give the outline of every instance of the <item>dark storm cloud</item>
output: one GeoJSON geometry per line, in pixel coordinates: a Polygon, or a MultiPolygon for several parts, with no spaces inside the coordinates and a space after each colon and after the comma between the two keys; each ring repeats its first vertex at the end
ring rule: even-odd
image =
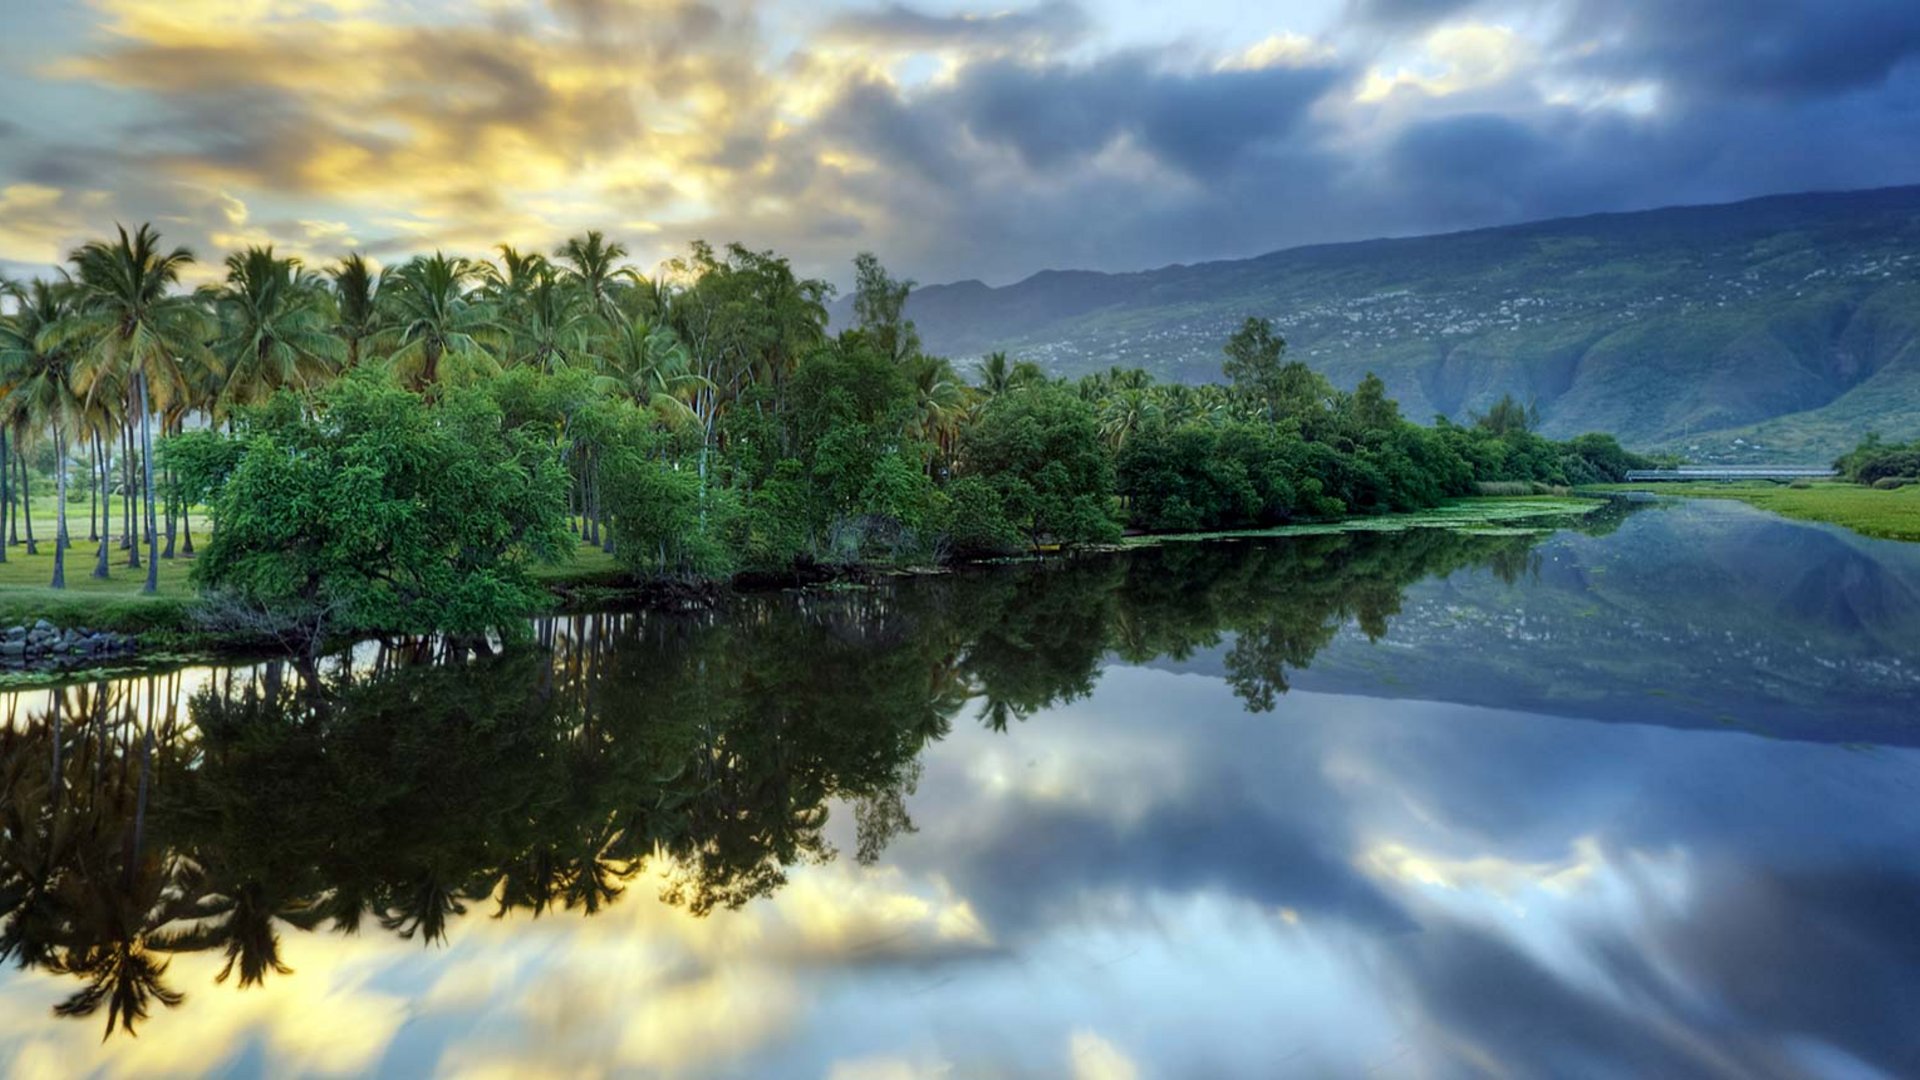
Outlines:
{"type": "Polygon", "coordinates": [[[1651,77],[1709,94],[1734,93],[1789,100],[1880,85],[1899,66],[1920,57],[1920,3],[1907,0],[1579,0],[1563,32],[1569,43],[1601,42],[1578,66],[1604,73],[1651,77]]]}
{"type": "Polygon", "coordinates": [[[1082,39],[1091,27],[1083,8],[1069,0],[1048,0],[1031,8],[987,14],[934,14],[897,2],[875,10],[845,14],[829,22],[826,33],[831,40],[886,47],[920,49],[951,47],[972,48],[1002,48],[1070,43],[1082,39]]]}
{"type": "Polygon", "coordinates": [[[1477,0],[1349,0],[1346,11],[1347,19],[1354,23],[1398,27],[1423,26],[1460,13],[1474,6],[1477,0]]]}
{"type": "Polygon", "coordinates": [[[1127,136],[1163,164],[1197,176],[1218,171],[1254,148],[1292,133],[1309,107],[1343,74],[1331,65],[1190,73],[1157,69],[1147,55],[1127,54],[1084,66],[997,60],[968,65],[950,91],[917,99],[905,108],[924,114],[944,114],[982,144],[1012,150],[1029,168],[1044,171],[1081,163],[1127,136]]]}

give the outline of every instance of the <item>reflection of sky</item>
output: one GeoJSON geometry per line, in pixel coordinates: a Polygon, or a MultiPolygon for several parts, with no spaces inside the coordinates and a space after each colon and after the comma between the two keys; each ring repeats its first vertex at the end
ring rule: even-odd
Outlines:
{"type": "MultiPolygon", "coordinates": [[[[1747,734],[1594,723],[1452,705],[1295,692],[1267,716],[1248,716],[1219,679],[1119,666],[1105,671],[1093,695],[997,735],[965,721],[931,751],[911,807],[917,826],[870,869],[846,859],[802,869],[773,899],[699,920],[654,902],[644,878],[606,915],[493,921],[479,904],[439,950],[384,938],[286,935],[295,974],[246,993],[212,985],[213,958],[175,961],[189,1003],[102,1047],[96,1023],[51,1022],[46,1011],[67,986],[46,976],[0,976],[0,1056],[20,1076],[182,1072],[542,1075],[1048,1076],[1461,1074],[1834,1075],[1911,1072],[1920,1060],[1911,1007],[1920,999],[1920,752],[1773,741],[1747,734]]],[[[851,850],[850,814],[839,812],[839,847],[851,850]]]]}

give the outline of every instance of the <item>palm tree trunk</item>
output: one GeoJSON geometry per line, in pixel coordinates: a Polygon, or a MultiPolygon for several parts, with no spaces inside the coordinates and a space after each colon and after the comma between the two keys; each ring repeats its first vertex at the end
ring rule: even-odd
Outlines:
{"type": "Polygon", "coordinates": [[[131,569],[141,569],[138,532],[139,508],[139,487],[135,482],[134,474],[138,461],[134,440],[133,427],[128,425],[125,435],[123,513],[123,530],[122,544],[129,552],[127,566],[131,569]]]}
{"type": "Polygon", "coordinates": [[[172,464],[166,466],[167,488],[165,519],[165,546],[162,552],[162,557],[171,560],[175,558],[176,533],[177,485],[172,464]]]}
{"type": "Polygon", "coordinates": [[[29,556],[37,555],[37,544],[33,535],[30,500],[30,475],[27,465],[26,456],[23,452],[17,456],[21,481],[21,506],[24,523],[26,551],[29,556]]]}
{"type": "Polygon", "coordinates": [[[56,457],[56,530],[54,560],[51,588],[65,589],[65,554],[68,546],[67,503],[68,471],[66,467],[66,455],[65,436],[63,429],[57,423],[53,429],[56,457]]]}
{"type": "Polygon", "coordinates": [[[135,372],[135,382],[139,400],[140,415],[146,525],[149,545],[148,577],[143,590],[147,594],[157,593],[158,555],[154,501],[154,480],[147,378],[144,369],[135,372]]]}
{"type": "Polygon", "coordinates": [[[104,580],[109,577],[109,553],[111,522],[111,497],[109,484],[111,475],[111,443],[96,432],[94,436],[95,451],[100,465],[98,495],[102,518],[97,560],[92,576],[104,580]]]}
{"type": "Polygon", "coordinates": [[[89,473],[86,489],[89,505],[89,542],[98,541],[98,501],[94,498],[95,486],[99,465],[98,455],[91,440],[83,437],[83,446],[88,456],[89,473]]]}
{"type": "Polygon", "coordinates": [[[8,528],[13,519],[10,463],[8,454],[7,433],[4,427],[0,427],[0,563],[7,562],[8,528]]]}

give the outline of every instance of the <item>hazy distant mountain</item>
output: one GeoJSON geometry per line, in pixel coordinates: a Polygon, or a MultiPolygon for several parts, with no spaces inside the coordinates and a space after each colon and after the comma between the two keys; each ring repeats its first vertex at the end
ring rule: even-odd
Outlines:
{"type": "Polygon", "coordinates": [[[1379,372],[1412,418],[1463,417],[1509,391],[1538,402],[1550,434],[1610,429],[1639,447],[1698,447],[1702,456],[1825,459],[1869,429],[1920,436],[1920,186],[1852,193],[1779,196],[1733,204],[1582,217],[1445,235],[1297,248],[1254,258],[1123,274],[1048,271],[999,289],[973,281],[919,289],[908,306],[928,347],[962,362],[997,348],[1070,376],[1117,365],[1146,367],[1162,378],[1196,382],[1219,378],[1220,344],[1244,315],[1273,317],[1299,357],[1350,387],[1368,370],[1379,372]]]}

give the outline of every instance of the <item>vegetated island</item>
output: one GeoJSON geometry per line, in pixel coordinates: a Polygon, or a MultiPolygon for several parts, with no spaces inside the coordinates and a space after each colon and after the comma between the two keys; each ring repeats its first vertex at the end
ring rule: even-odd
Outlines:
{"type": "Polygon", "coordinates": [[[686,599],[724,583],[810,582],[857,570],[926,566],[1117,542],[1125,535],[1257,530],[1434,509],[1471,495],[1530,496],[1612,481],[1645,462],[1605,434],[1553,441],[1534,433],[1536,414],[1509,396],[1466,424],[1412,424],[1373,376],[1344,391],[1296,360],[1268,321],[1251,317],[1225,342],[1222,384],[1171,384],[1122,368],[1068,382],[996,353],[966,374],[924,349],[904,309],[912,285],[860,255],[849,328],[829,333],[830,284],[801,277],[778,254],[697,243],[650,278],[627,266],[623,247],[592,231],[545,255],[502,246],[492,262],[434,252],[380,272],[358,255],[318,271],[261,246],[229,255],[219,280],[184,290],[195,257],[146,226],[78,247],[62,280],[9,285],[0,349],[0,619],[145,631],[165,643],[249,642],[305,652],[347,635],[439,633],[460,641],[513,640],[560,594],[590,601],[618,588],[686,599]]]}

